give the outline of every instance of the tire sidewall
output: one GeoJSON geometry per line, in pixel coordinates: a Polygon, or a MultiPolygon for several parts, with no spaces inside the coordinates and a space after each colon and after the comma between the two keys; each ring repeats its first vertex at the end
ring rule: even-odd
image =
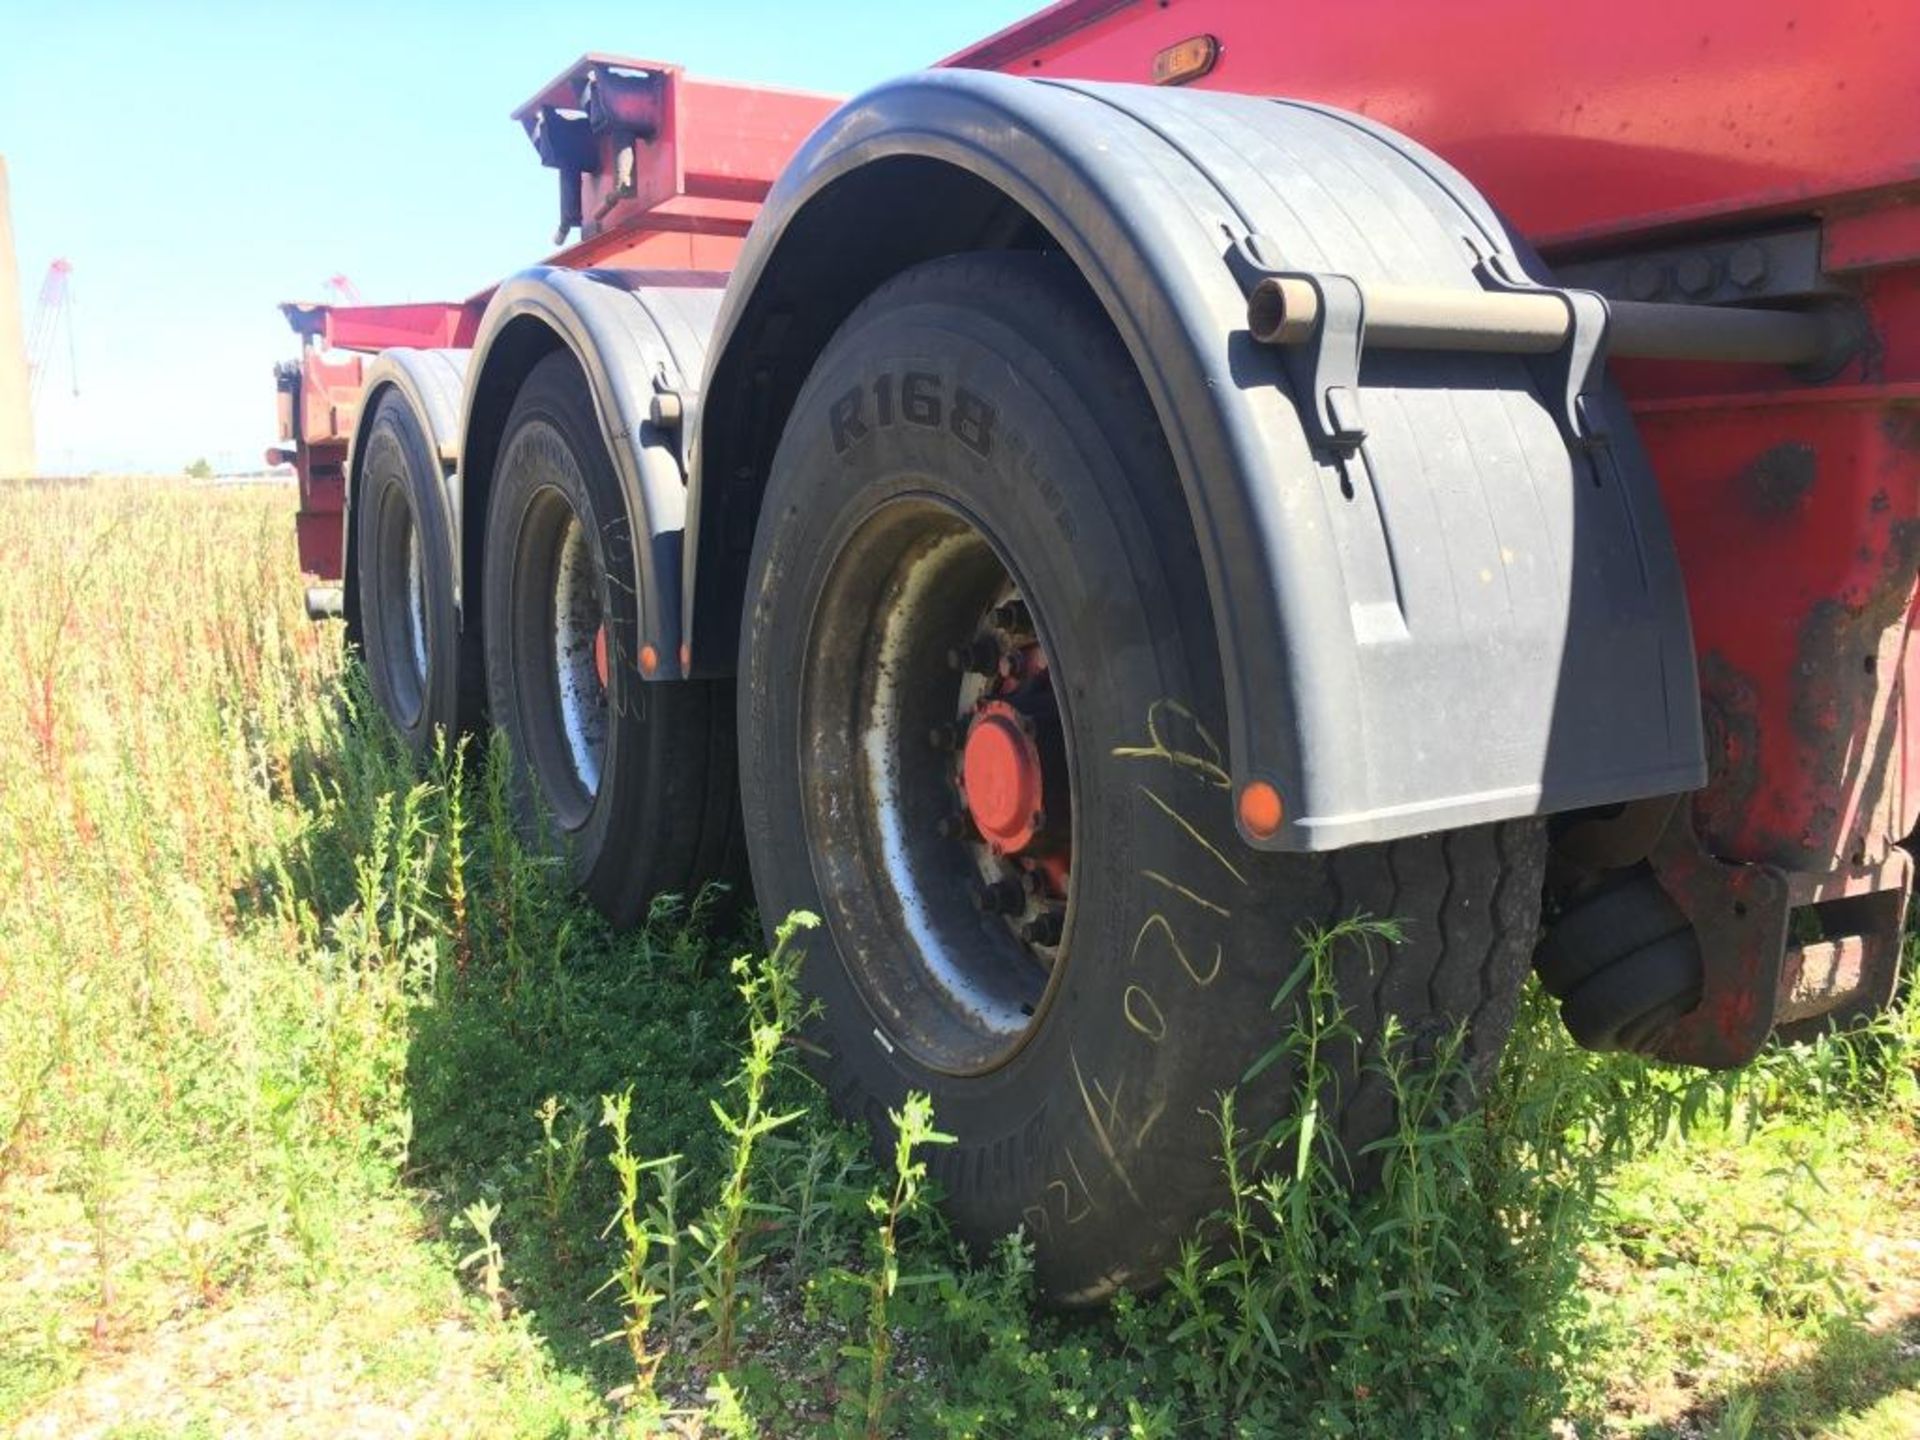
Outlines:
{"type": "Polygon", "coordinates": [[[631,586],[613,584],[611,576],[632,574],[631,532],[619,486],[583,392],[575,398],[565,384],[542,378],[571,376],[570,368],[535,368],[516,400],[504,430],[494,486],[488,500],[483,592],[486,669],[490,711],[515,754],[513,799],[527,838],[564,853],[576,882],[603,907],[616,884],[620,858],[611,854],[608,837],[618,829],[617,818],[635,808],[640,778],[629,754],[644,743],[645,687],[634,670],[633,646],[638,626],[631,586]],[[578,824],[565,826],[558,821],[526,756],[527,709],[546,697],[522,694],[513,679],[517,649],[529,624],[550,623],[551,594],[525,593],[515,560],[534,500],[546,489],[558,491],[578,519],[594,561],[601,612],[608,626],[607,731],[599,784],[578,824]]]}
{"type": "Polygon", "coordinates": [[[455,607],[449,520],[434,453],[408,404],[391,390],[382,397],[370,430],[355,500],[356,564],[364,652],[373,693],[413,754],[420,757],[433,745],[436,730],[454,731],[459,724],[458,619],[455,607]],[[403,722],[388,674],[388,636],[380,618],[394,607],[408,607],[410,596],[385,593],[381,521],[388,505],[396,498],[404,504],[421,545],[426,652],[419,710],[411,723],[403,722]]]}

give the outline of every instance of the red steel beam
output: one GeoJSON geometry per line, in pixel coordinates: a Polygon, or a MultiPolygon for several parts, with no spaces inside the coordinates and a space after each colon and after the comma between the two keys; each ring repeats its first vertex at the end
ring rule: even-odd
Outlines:
{"type": "Polygon", "coordinates": [[[1609,4],[1545,4],[1538,0],[1477,0],[1471,5],[1372,0],[1278,6],[1267,0],[1066,0],[941,62],[1018,74],[1148,82],[1155,52],[1198,33],[1219,38],[1219,59],[1200,88],[1311,99],[1354,110],[1406,132],[1459,167],[1542,248],[1562,248],[1685,224],[1805,209],[1809,202],[1920,182],[1914,119],[1920,112],[1920,6],[1905,0],[1686,0],[1618,0],[1609,4]]]}

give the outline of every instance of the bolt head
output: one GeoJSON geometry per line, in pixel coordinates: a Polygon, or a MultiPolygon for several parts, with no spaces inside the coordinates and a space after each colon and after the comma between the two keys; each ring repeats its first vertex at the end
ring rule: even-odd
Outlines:
{"type": "Polygon", "coordinates": [[[946,653],[946,662],[950,669],[984,675],[994,674],[1000,657],[999,646],[987,636],[977,636],[964,646],[950,648],[946,653]]]}
{"type": "Polygon", "coordinates": [[[1665,267],[1650,261],[1642,261],[1632,266],[1627,278],[1627,289],[1632,299],[1643,301],[1653,300],[1666,289],[1668,278],[1665,267]]]}
{"type": "Polygon", "coordinates": [[[1030,611],[1023,601],[1014,599],[994,607],[991,616],[992,624],[1003,630],[1021,632],[1031,631],[1032,625],[1030,611]]]}
{"type": "Polygon", "coordinates": [[[1680,261],[1675,272],[1676,283],[1683,294],[1696,298],[1710,293],[1715,287],[1717,276],[1717,268],[1712,260],[1702,255],[1689,255],[1680,261]]]}
{"type": "Polygon", "coordinates": [[[1017,914],[1024,906],[1024,896],[1015,882],[1005,880],[978,884],[973,887],[972,896],[976,908],[983,914],[1017,914]]]}
{"type": "Polygon", "coordinates": [[[1027,943],[1050,946],[1058,944],[1063,934],[1063,918],[1058,911],[1048,911],[1025,923],[1021,928],[1021,936],[1027,943]]]}
{"type": "Polygon", "coordinates": [[[1743,288],[1751,289],[1764,281],[1768,272],[1768,258],[1765,249],[1757,243],[1747,242],[1734,249],[1728,260],[1728,273],[1733,282],[1743,288]]]}

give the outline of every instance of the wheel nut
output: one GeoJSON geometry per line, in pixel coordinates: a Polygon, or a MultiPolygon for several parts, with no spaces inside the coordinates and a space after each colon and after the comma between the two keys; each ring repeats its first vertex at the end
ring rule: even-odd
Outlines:
{"type": "Polygon", "coordinates": [[[975,886],[973,896],[976,907],[984,914],[1017,914],[1024,906],[1024,896],[1018,883],[1010,880],[1000,880],[975,886]]]}
{"type": "Polygon", "coordinates": [[[1001,677],[1010,680],[1017,680],[1024,674],[1026,667],[1026,659],[1023,651],[1016,649],[1009,652],[999,658],[998,672],[1001,677]]]}

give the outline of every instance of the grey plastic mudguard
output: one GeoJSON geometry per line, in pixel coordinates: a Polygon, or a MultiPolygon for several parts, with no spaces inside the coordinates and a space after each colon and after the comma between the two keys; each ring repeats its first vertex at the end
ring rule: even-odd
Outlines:
{"type": "MultiPolygon", "coordinates": [[[[452,479],[458,460],[461,410],[470,351],[463,349],[424,349],[397,347],[379,353],[362,376],[361,402],[349,448],[347,470],[349,476],[342,519],[345,561],[343,567],[343,601],[357,621],[357,562],[352,517],[353,500],[359,489],[361,455],[383,392],[398,391],[415,416],[441,464],[442,493],[449,512],[448,536],[458,537],[458,495],[452,479]]],[[[458,553],[453,560],[457,597],[458,553]]]]}
{"type": "MultiPolygon", "coordinates": [[[[477,329],[462,435],[473,436],[477,407],[496,403],[484,382],[504,337],[531,323],[543,326],[579,360],[636,534],[633,581],[639,623],[635,649],[650,645],[666,661],[651,679],[673,677],[681,640],[681,558],[686,490],[676,431],[655,425],[650,417],[654,395],[670,389],[690,401],[719,308],[723,276],[699,272],[592,270],[535,267],[507,279],[491,298],[477,329]]],[[[461,489],[479,526],[479,510],[469,502],[486,491],[492,476],[476,472],[494,461],[490,450],[461,479],[461,489]]]]}
{"type": "MultiPolygon", "coordinates": [[[[1366,442],[1347,456],[1312,443],[1280,353],[1252,342],[1234,250],[1250,246],[1288,268],[1379,282],[1482,289],[1501,271],[1509,284],[1550,286],[1552,278],[1461,175],[1410,140],[1355,115],[1301,103],[1215,93],[941,71],[906,78],[851,101],[817,131],[772,190],[736,270],[714,340],[704,416],[718,413],[717,385],[742,383],[767,317],[757,314],[797,256],[782,238],[839,183],[875,162],[915,155],[972,173],[1021,205],[1084,273],[1139,367],[1171,449],[1198,537],[1226,677],[1229,763],[1236,786],[1264,778],[1283,796],[1284,825],[1262,848],[1317,850],[1699,787],[1705,774],[1693,653],[1681,579],[1660,497],[1620,393],[1608,383],[1585,397],[1585,418],[1611,442],[1582,448],[1562,434],[1565,391],[1519,356],[1367,353],[1358,376],[1366,442]]],[[[735,470],[726,497],[696,483],[687,524],[698,564],[708,566],[719,545],[703,510],[741,492],[735,470]]],[[[721,441],[700,437],[703,466],[721,441]]]]}

